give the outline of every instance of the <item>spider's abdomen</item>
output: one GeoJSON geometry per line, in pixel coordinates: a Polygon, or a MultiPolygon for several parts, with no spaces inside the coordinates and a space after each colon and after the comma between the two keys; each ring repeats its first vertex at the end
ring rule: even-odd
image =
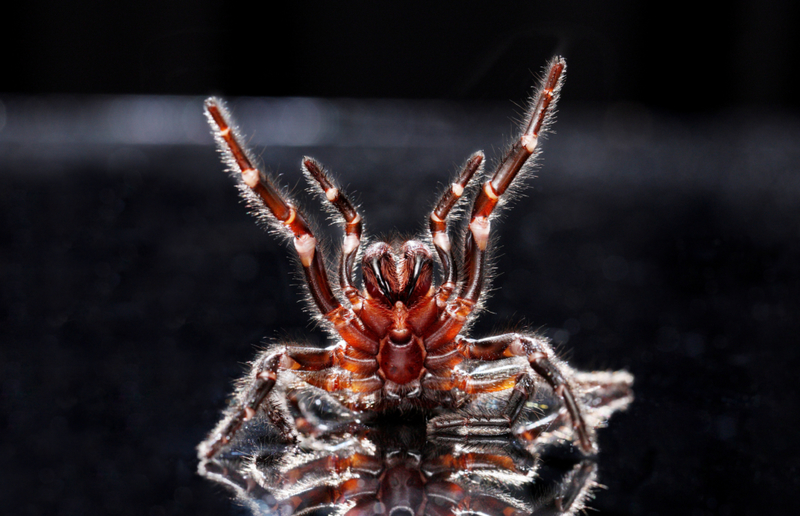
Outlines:
{"type": "Polygon", "coordinates": [[[408,339],[404,342],[398,342],[386,337],[381,343],[380,350],[377,357],[380,368],[380,375],[385,379],[401,385],[406,384],[420,377],[425,359],[425,353],[422,340],[410,334],[408,339]]]}

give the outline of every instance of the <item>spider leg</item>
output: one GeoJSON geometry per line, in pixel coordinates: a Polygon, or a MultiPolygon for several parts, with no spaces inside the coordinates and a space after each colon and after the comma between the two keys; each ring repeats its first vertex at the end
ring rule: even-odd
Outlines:
{"type": "Polygon", "coordinates": [[[479,374],[471,374],[463,372],[438,376],[431,375],[427,377],[423,387],[429,390],[456,390],[471,394],[484,394],[514,389],[501,412],[492,414],[465,412],[457,412],[438,416],[429,421],[428,426],[430,433],[438,437],[446,437],[451,435],[488,438],[498,436],[506,436],[510,434],[523,405],[529,396],[533,387],[530,375],[515,368],[500,367],[483,371],[479,374]]]}
{"type": "Polygon", "coordinates": [[[433,350],[454,340],[479,302],[484,289],[486,270],[486,255],[490,237],[491,219],[499,202],[527,163],[539,153],[538,140],[546,131],[552,118],[558,96],[563,83],[566,64],[563,58],[557,56],[548,65],[544,79],[530,105],[521,134],[505,155],[489,180],[484,183],[473,204],[470,221],[463,249],[463,275],[458,295],[446,304],[444,321],[425,339],[428,349],[433,350]]]}
{"type": "Polygon", "coordinates": [[[344,223],[345,235],[339,265],[339,279],[342,290],[357,312],[360,307],[361,297],[358,290],[353,283],[353,272],[356,258],[360,245],[362,233],[362,218],[358,211],[341,189],[336,186],[321,164],[312,158],[307,157],[302,160],[305,173],[315,180],[325,195],[326,199],[339,211],[344,223]]]}
{"type": "MultiPolygon", "coordinates": [[[[518,357],[526,358],[532,370],[544,379],[561,399],[572,421],[572,425],[582,450],[592,454],[595,450],[589,427],[585,421],[569,379],[572,374],[570,367],[558,362],[546,341],[517,333],[512,333],[481,339],[458,338],[458,349],[466,359],[497,360],[501,358],[518,357]]],[[[516,384],[506,406],[504,416],[511,417],[511,421],[515,422],[524,403],[533,391],[535,385],[528,375],[522,375],[516,384]]]]}
{"type": "Polygon", "coordinates": [[[543,82],[529,108],[526,123],[520,136],[508,151],[490,179],[485,182],[474,203],[464,250],[466,275],[459,296],[459,302],[474,305],[479,301],[483,289],[485,270],[486,250],[489,242],[491,217],[500,199],[529,160],[538,153],[538,139],[546,130],[552,115],[563,80],[566,64],[563,58],[557,57],[550,62],[543,82]]]}
{"type": "Polygon", "coordinates": [[[523,516],[530,513],[521,510],[509,504],[507,500],[487,494],[478,494],[454,481],[445,480],[429,481],[425,488],[426,505],[424,515],[429,516],[453,516],[461,514],[494,514],[508,516],[523,516]]]}
{"type": "Polygon", "coordinates": [[[286,498],[277,500],[268,506],[272,514],[306,514],[323,510],[327,508],[336,507],[347,501],[359,500],[362,504],[364,499],[369,502],[374,497],[380,486],[378,479],[368,478],[352,478],[338,485],[316,485],[294,493],[286,498]]]}
{"type": "Polygon", "coordinates": [[[448,233],[448,216],[452,209],[463,194],[466,187],[475,173],[481,169],[484,161],[484,156],[483,152],[477,152],[470,157],[455,180],[442,195],[429,217],[429,226],[432,239],[443,268],[443,281],[437,292],[437,303],[440,308],[444,307],[454,289],[458,276],[457,262],[451,244],[448,233]]]}
{"type": "Polygon", "coordinates": [[[584,503],[586,498],[590,495],[591,490],[596,484],[598,465],[590,460],[585,460],[575,466],[572,470],[559,484],[559,488],[556,492],[552,502],[555,508],[560,513],[568,513],[568,511],[580,510],[585,509],[584,503]]]}
{"type": "MultiPolygon", "coordinates": [[[[277,380],[277,374],[284,352],[280,351],[265,356],[255,363],[249,382],[238,394],[236,404],[227,413],[225,417],[217,426],[207,439],[200,444],[199,451],[201,459],[210,459],[217,455],[225,445],[231,441],[244,422],[253,417],[259,407],[273,388],[277,380]]],[[[285,435],[293,436],[294,432],[291,425],[280,410],[269,410],[269,416],[272,421],[281,431],[285,435]]]]}
{"type": "Polygon", "coordinates": [[[349,343],[358,348],[377,355],[378,344],[371,332],[363,327],[353,311],[342,306],[339,300],[335,295],[329,282],[324,258],[321,254],[317,241],[303,215],[289,198],[276,187],[267,175],[256,168],[248,152],[241,143],[241,138],[230,122],[230,116],[220,101],[214,98],[208,98],[205,104],[206,112],[219,146],[233,170],[239,173],[241,181],[246,187],[243,191],[245,198],[253,202],[255,208],[272,220],[277,221],[276,227],[292,236],[295,249],[302,265],[306,282],[313,302],[323,316],[332,323],[341,336],[349,343]]]}
{"type": "MultiPolygon", "coordinates": [[[[210,459],[217,455],[234,437],[244,423],[254,417],[273,389],[281,371],[288,370],[308,383],[330,392],[346,389],[361,393],[371,393],[383,386],[379,379],[368,369],[359,369],[360,374],[336,367],[340,365],[346,368],[349,358],[339,345],[323,349],[292,346],[287,346],[276,351],[265,353],[254,365],[247,384],[239,391],[235,405],[228,411],[226,416],[212,433],[199,447],[201,458],[210,459]]],[[[290,422],[282,409],[278,407],[271,407],[266,411],[272,423],[288,438],[293,439],[296,434],[295,426],[290,422]]]]}
{"type": "MultiPolygon", "coordinates": [[[[484,471],[504,471],[521,475],[525,475],[535,466],[536,462],[529,453],[524,456],[512,455],[505,449],[501,449],[502,454],[496,453],[489,453],[469,452],[461,454],[446,454],[437,456],[425,463],[422,469],[426,476],[432,479],[447,478],[452,475],[454,471],[460,472],[465,471],[469,472],[484,471]]],[[[515,452],[513,446],[508,446],[508,442],[504,440],[503,444],[515,452]]]]}
{"type": "Polygon", "coordinates": [[[319,473],[334,474],[337,478],[348,472],[364,476],[378,477],[384,465],[381,460],[371,456],[360,453],[354,453],[343,457],[335,453],[331,453],[322,457],[297,466],[290,469],[281,475],[279,484],[282,489],[286,489],[307,479],[321,474],[319,473]]]}

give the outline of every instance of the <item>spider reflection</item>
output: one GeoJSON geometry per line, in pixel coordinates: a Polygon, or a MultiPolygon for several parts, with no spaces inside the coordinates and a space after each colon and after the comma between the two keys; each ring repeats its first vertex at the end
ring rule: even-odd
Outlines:
{"type": "MultiPolygon", "coordinates": [[[[242,503],[250,507],[255,515],[329,514],[406,516],[479,514],[491,516],[570,515],[584,509],[596,483],[596,461],[577,451],[570,417],[557,396],[543,388],[528,404],[525,423],[513,434],[486,436],[434,436],[428,432],[426,420],[391,413],[371,422],[360,421],[331,397],[314,389],[288,390],[289,408],[304,438],[287,445],[280,432],[266,417],[254,418],[219,455],[201,463],[200,473],[232,489],[242,503]]],[[[613,412],[624,408],[632,401],[629,378],[597,378],[598,373],[586,373],[581,379],[581,401],[587,408],[587,421],[596,427],[603,425],[613,412]]]]}

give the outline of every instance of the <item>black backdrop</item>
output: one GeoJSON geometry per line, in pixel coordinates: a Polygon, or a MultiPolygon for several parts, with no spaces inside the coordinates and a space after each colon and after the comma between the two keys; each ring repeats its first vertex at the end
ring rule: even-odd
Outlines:
{"type": "Polygon", "coordinates": [[[653,6],[631,1],[595,3],[577,2],[506,2],[496,6],[476,2],[465,5],[443,2],[413,8],[394,3],[392,7],[366,2],[351,6],[316,1],[279,5],[254,5],[247,8],[231,2],[144,1],[124,6],[87,0],[68,4],[34,0],[5,8],[6,25],[2,35],[5,49],[3,91],[25,93],[90,93],[205,94],[330,97],[518,99],[526,94],[531,71],[554,53],[562,53],[570,60],[570,90],[573,100],[607,101],[618,100],[640,101],[652,107],[683,111],[713,111],[736,104],[777,104],[797,107],[798,73],[798,8],[791,2],[729,2],[722,8],[705,8],[693,2],[675,2],[653,6]]]}
{"type": "MultiPolygon", "coordinates": [[[[299,143],[271,135],[269,117],[242,120],[267,165],[294,186],[299,157],[310,153],[329,165],[362,202],[369,228],[382,233],[417,231],[436,189],[469,153],[482,147],[494,158],[509,135],[515,100],[526,98],[534,74],[553,53],[564,54],[570,66],[556,133],[547,143],[541,176],[503,221],[496,290],[476,334],[527,324],[557,339],[573,364],[584,369],[625,367],[636,375],[636,404],[601,433],[601,490],[593,504],[603,514],[787,514],[798,486],[797,410],[799,213],[797,89],[797,7],[789,3],[730,3],[722,10],[686,4],[528,2],[501,6],[344,7],[331,3],[261,6],[250,12],[233,3],[27,3],[5,8],[5,77],[0,84],[0,215],[2,222],[2,376],[0,504],[20,514],[224,514],[237,511],[219,490],[197,476],[193,447],[211,427],[231,385],[261,340],[303,335],[321,344],[298,303],[286,249],[258,230],[238,203],[199,118],[202,95],[353,98],[320,103],[345,131],[299,143]],[[133,103],[129,94],[190,96],[145,98],[133,103]],[[144,112],[152,125],[130,126],[144,112]],[[176,117],[183,133],[169,133],[176,117]]],[[[252,104],[233,102],[240,120],[252,104]]],[[[288,118],[304,112],[289,101],[288,118]]]]}

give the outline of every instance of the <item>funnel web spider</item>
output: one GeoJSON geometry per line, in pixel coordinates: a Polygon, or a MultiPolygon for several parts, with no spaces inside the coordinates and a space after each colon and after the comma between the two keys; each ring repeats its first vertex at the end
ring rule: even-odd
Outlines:
{"type": "MultiPolygon", "coordinates": [[[[214,458],[232,440],[242,425],[262,410],[289,441],[300,434],[283,400],[287,389],[313,387],[326,392],[347,409],[368,419],[371,415],[419,410],[429,415],[428,433],[449,435],[494,435],[513,432],[525,404],[537,388],[550,388],[562,404],[578,446],[586,455],[596,452],[594,426],[588,423],[579,396],[583,387],[574,370],[556,357],[547,339],[534,334],[512,333],[474,339],[464,333],[483,299],[492,221],[499,205],[523,171],[530,168],[539,152],[539,139],[548,129],[565,76],[566,62],[558,56],[548,63],[542,81],[532,97],[521,131],[496,168],[476,191],[459,247],[451,245],[449,215],[471,182],[483,177],[484,153],[473,153],[429,215],[429,236],[396,244],[377,241],[361,252],[362,216],[317,160],[307,157],[302,160],[303,174],[333,208],[344,231],[337,272],[338,285],[332,283],[316,238],[294,201],[270,176],[259,170],[223,103],[214,97],[205,101],[206,114],[227,166],[238,179],[241,193],[260,218],[267,220],[273,229],[291,239],[301,265],[312,306],[331,335],[331,345],[323,349],[290,345],[273,346],[257,358],[221,422],[199,447],[201,459],[214,458]],[[487,393],[503,393],[503,401],[493,412],[485,407],[470,411],[471,403],[487,393]],[[356,285],[354,270],[360,257],[363,287],[356,285]]],[[[633,378],[625,372],[609,373],[608,384],[630,384],[633,378]]]]}

